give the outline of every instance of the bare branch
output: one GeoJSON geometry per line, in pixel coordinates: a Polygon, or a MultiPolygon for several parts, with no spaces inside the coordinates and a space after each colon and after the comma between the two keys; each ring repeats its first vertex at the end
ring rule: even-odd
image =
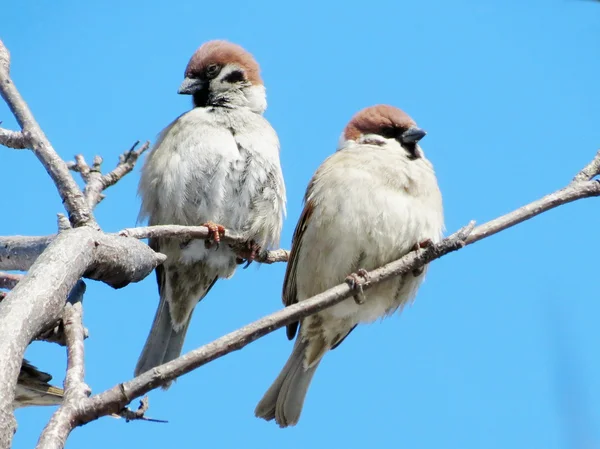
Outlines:
{"type": "MultiPolygon", "coordinates": [[[[66,346],[66,340],[62,318],[54,325],[43,331],[34,338],[34,341],[41,341],[58,344],[60,346],[66,346]]],[[[84,339],[87,339],[89,337],[89,333],[88,329],[84,327],[84,339]]]]}
{"type": "Polygon", "coordinates": [[[11,73],[10,72],[10,53],[6,47],[5,47],[1,41],[0,42],[0,72],[4,72],[7,74],[11,73]]]}
{"type": "Polygon", "coordinates": [[[41,129],[10,77],[10,60],[7,49],[0,39],[0,59],[2,63],[0,67],[0,94],[11,110],[21,128],[24,139],[42,164],[54,182],[67,211],[71,222],[75,227],[86,224],[94,225],[94,220],[81,192],[71,175],[66,164],[58,155],[41,129]]]}
{"type": "Polygon", "coordinates": [[[592,179],[600,174],[600,150],[589,164],[585,166],[566,187],[535,201],[516,210],[477,227],[469,237],[467,241],[467,245],[497,233],[503,230],[516,225],[533,217],[556,207],[584,198],[600,196],[600,183],[592,179]]]}
{"type": "Polygon", "coordinates": [[[5,289],[13,289],[16,285],[24,276],[20,274],[16,274],[10,273],[0,272],[0,288],[5,289]]]}
{"type": "Polygon", "coordinates": [[[47,424],[39,439],[38,446],[43,447],[64,447],[66,440],[74,425],[73,416],[78,405],[82,400],[87,399],[91,391],[84,381],[84,329],[82,319],[82,305],[83,295],[86,289],[85,283],[78,281],[71,292],[64,313],[65,333],[67,344],[67,371],[64,384],[65,385],[63,402],[47,424]]]}
{"type": "MultiPolygon", "coordinates": [[[[166,256],[155,252],[146,245],[136,240],[122,237],[115,234],[106,234],[91,229],[84,234],[92,239],[92,244],[95,248],[95,261],[83,275],[87,278],[102,281],[115,288],[120,288],[131,282],[138,282],[146,276],[157,266],[165,260],[166,256]]],[[[36,260],[46,249],[51,243],[57,239],[56,235],[41,237],[25,237],[21,236],[7,237],[0,237],[0,269],[25,271],[29,270],[36,260]]],[[[76,253],[82,249],[70,249],[76,253]]],[[[66,232],[72,232],[76,230],[67,230],[66,232]]]]}
{"type": "Polygon", "coordinates": [[[14,131],[0,128],[0,144],[13,149],[24,149],[28,148],[28,143],[25,137],[22,132],[14,131]]]}
{"type": "Polygon", "coordinates": [[[84,397],[88,397],[91,391],[84,381],[84,341],[85,335],[83,323],[83,319],[82,302],[86,287],[85,283],[80,280],[75,285],[69,296],[68,300],[65,306],[63,317],[67,347],[67,371],[65,379],[65,405],[75,402],[84,397]]]}
{"type": "MultiPolygon", "coordinates": [[[[183,240],[198,239],[209,239],[211,235],[208,228],[203,226],[160,225],[162,226],[153,226],[133,228],[128,228],[119,232],[119,235],[140,239],[162,237],[175,238],[183,240]]],[[[261,263],[271,264],[278,262],[287,262],[289,254],[288,250],[279,249],[272,251],[262,251],[254,260],[261,263]]],[[[221,238],[221,242],[231,244],[240,255],[246,250],[244,247],[248,240],[246,236],[227,230],[221,238]]]]}
{"type": "Polygon", "coordinates": [[[0,237],[0,269],[5,270],[13,270],[26,271],[32,266],[35,261],[51,242],[56,238],[56,234],[40,237],[17,236],[5,237],[0,237]]]}
{"type": "MultiPolygon", "coordinates": [[[[42,330],[34,339],[36,341],[44,341],[58,344],[61,346],[65,346],[66,344],[63,321],[63,316],[58,321],[46,329],[42,330]]],[[[11,289],[15,287],[18,282],[24,278],[25,275],[0,272],[0,288],[11,289]]],[[[4,292],[0,292],[0,301],[5,298],[6,293],[4,292]]],[[[88,338],[88,330],[84,327],[84,338],[88,338]]],[[[77,283],[75,287],[76,289],[78,284],[77,283]]]]}
{"type": "MultiPolygon", "coordinates": [[[[12,270],[27,271],[56,235],[50,235],[41,237],[28,237],[22,236],[0,237],[0,270],[12,270]]],[[[132,237],[136,239],[142,239],[154,237],[163,237],[178,238],[183,240],[194,239],[206,239],[210,237],[208,228],[201,226],[188,226],[167,225],[163,226],[151,226],[125,229],[115,234],[106,234],[106,236],[119,237],[132,237]]],[[[280,262],[287,262],[290,251],[283,249],[268,251],[262,251],[254,260],[258,262],[268,264],[280,262]]],[[[226,230],[222,242],[230,244],[241,254],[245,251],[244,245],[248,240],[242,235],[226,230]]]]}
{"type": "Polygon", "coordinates": [[[101,164],[104,162],[100,156],[95,157],[92,167],[89,166],[82,155],[75,155],[75,162],[70,162],[66,165],[73,171],[79,172],[86,184],[84,195],[89,206],[92,209],[104,199],[103,191],[115,184],[126,175],[131,172],[140,156],[149,148],[150,144],[147,140],[140,148],[136,149],[139,144],[138,140],[131,148],[119,156],[119,162],[115,168],[110,172],[104,175],[101,172],[101,164]]]}
{"type": "MultiPolygon", "coordinates": [[[[176,359],[153,369],[131,380],[90,398],[81,404],[74,420],[81,425],[102,416],[118,412],[132,400],[176,378],[229,353],[242,348],[261,337],[290,323],[334,305],[353,295],[354,290],[344,283],[306,300],[283,309],[239,329],[176,359]]],[[[402,258],[369,273],[370,282],[362,287],[366,290],[377,283],[399,275],[408,273],[443,255],[463,247],[465,240],[473,228],[473,222],[471,224],[437,244],[420,251],[412,252],[402,258]]]]}
{"type": "Polygon", "coordinates": [[[0,379],[0,447],[4,448],[9,447],[15,428],[12,405],[19,367],[14,363],[23,359],[25,349],[29,343],[40,331],[56,322],[60,317],[68,293],[93,261],[93,240],[89,234],[90,228],[85,227],[61,233],[38,258],[27,275],[14,288],[0,304],[0,379]]]}
{"type": "Polygon", "coordinates": [[[127,151],[120,156],[118,165],[113,170],[102,177],[103,190],[117,183],[119,180],[132,171],[139,158],[150,146],[150,142],[146,141],[141,147],[136,150],[135,148],[139,145],[139,140],[127,151]]]}
{"type": "Polygon", "coordinates": [[[580,171],[574,178],[571,183],[572,186],[575,183],[592,179],[600,174],[600,150],[599,150],[593,160],[580,171]]]}
{"type": "Polygon", "coordinates": [[[125,418],[126,422],[129,422],[135,420],[140,420],[159,423],[167,423],[169,421],[152,418],[146,417],[145,414],[149,407],[149,400],[147,396],[144,396],[140,401],[139,407],[135,410],[131,410],[126,407],[117,415],[112,415],[112,416],[125,418]]]}
{"type": "MultiPolygon", "coordinates": [[[[318,295],[285,308],[239,329],[172,361],[157,367],[131,380],[85,400],[78,409],[75,419],[81,425],[102,416],[119,412],[132,400],[201,366],[229,353],[242,348],[259,338],[275,330],[340,302],[352,296],[356,292],[345,282],[318,295]]],[[[430,246],[422,250],[413,251],[401,258],[369,273],[365,280],[359,280],[362,289],[367,290],[373,285],[396,276],[407,274],[444,255],[475,242],[557,206],[582,198],[600,195],[600,182],[590,181],[600,167],[600,163],[586,173],[588,180],[574,181],[569,186],[504,216],[476,228],[472,222],[438,244],[430,246]]],[[[146,228],[140,231],[128,230],[125,234],[135,236],[160,235],[165,229],[146,228]]],[[[199,238],[207,230],[197,229],[194,237],[199,238]]],[[[176,234],[184,231],[171,229],[170,232],[176,234]]],[[[600,152],[595,159],[600,159],[600,152]]]]}
{"type": "Polygon", "coordinates": [[[141,280],[165,259],[164,255],[155,253],[146,245],[136,240],[102,233],[87,226],[62,231],[48,246],[31,267],[28,273],[0,303],[0,387],[0,448],[9,447],[15,427],[12,405],[17,378],[20,367],[15,361],[21,362],[26,347],[42,330],[54,325],[61,316],[67,294],[83,275],[100,280],[116,288],[141,280]]]}
{"type": "Polygon", "coordinates": [[[57,224],[59,232],[62,231],[69,229],[72,227],[68,219],[64,214],[58,212],[57,217],[57,224]]]}
{"type": "Polygon", "coordinates": [[[85,183],[86,181],[87,183],[91,169],[85,160],[83,155],[80,154],[75,156],[75,162],[67,162],[67,166],[71,171],[78,172],[81,176],[85,183]]]}

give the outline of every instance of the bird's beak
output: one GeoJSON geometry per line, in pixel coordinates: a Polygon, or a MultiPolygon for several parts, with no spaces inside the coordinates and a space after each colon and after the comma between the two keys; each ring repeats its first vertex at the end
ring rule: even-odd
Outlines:
{"type": "Polygon", "coordinates": [[[412,127],[401,134],[401,141],[404,143],[417,143],[426,135],[426,131],[417,127],[412,127]]]}
{"type": "Polygon", "coordinates": [[[178,90],[178,94],[182,94],[191,95],[198,91],[204,89],[205,83],[203,80],[191,78],[186,77],[180,86],[178,90]]]}

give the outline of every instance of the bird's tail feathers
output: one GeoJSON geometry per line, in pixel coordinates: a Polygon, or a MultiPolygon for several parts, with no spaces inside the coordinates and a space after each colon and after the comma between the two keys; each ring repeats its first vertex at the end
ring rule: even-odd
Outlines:
{"type": "Polygon", "coordinates": [[[153,368],[176,358],[181,354],[182,348],[192,315],[191,312],[179,331],[175,331],[173,327],[169,304],[164,293],[160,295],[160,302],[150,332],[136,366],[134,373],[136,376],[153,368]]]}
{"type": "Polygon", "coordinates": [[[274,419],[281,428],[297,424],[301,414],[306,395],[314,374],[320,362],[319,360],[309,368],[305,368],[305,352],[309,343],[302,340],[301,336],[298,336],[293,351],[279,375],[260,401],[255,410],[255,415],[266,420],[274,419]]]}

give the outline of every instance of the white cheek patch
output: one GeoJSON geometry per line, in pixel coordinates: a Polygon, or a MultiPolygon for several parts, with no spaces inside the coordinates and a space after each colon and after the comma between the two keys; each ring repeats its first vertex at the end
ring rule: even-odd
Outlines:
{"type": "Polygon", "coordinates": [[[379,135],[375,134],[364,134],[366,135],[362,135],[358,140],[357,143],[362,144],[379,145],[383,145],[387,143],[390,139],[386,139],[383,137],[379,135]]]}

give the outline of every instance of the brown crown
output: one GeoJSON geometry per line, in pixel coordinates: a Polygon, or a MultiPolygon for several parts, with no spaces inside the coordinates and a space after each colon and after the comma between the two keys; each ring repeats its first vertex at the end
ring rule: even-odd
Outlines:
{"type": "Polygon", "coordinates": [[[207,66],[214,64],[222,66],[229,64],[237,64],[245,70],[246,77],[253,85],[262,85],[263,82],[260,76],[260,69],[258,64],[252,55],[240,46],[223,40],[214,40],[206,43],[199,47],[190,60],[186,68],[185,73],[185,77],[197,77],[203,73],[207,66]]]}
{"type": "Polygon", "coordinates": [[[395,107],[387,105],[376,105],[364,109],[355,114],[346,127],[344,131],[344,138],[347,140],[358,140],[362,134],[375,134],[382,135],[383,130],[394,128],[400,130],[407,129],[416,125],[413,119],[401,110],[395,107]]]}

